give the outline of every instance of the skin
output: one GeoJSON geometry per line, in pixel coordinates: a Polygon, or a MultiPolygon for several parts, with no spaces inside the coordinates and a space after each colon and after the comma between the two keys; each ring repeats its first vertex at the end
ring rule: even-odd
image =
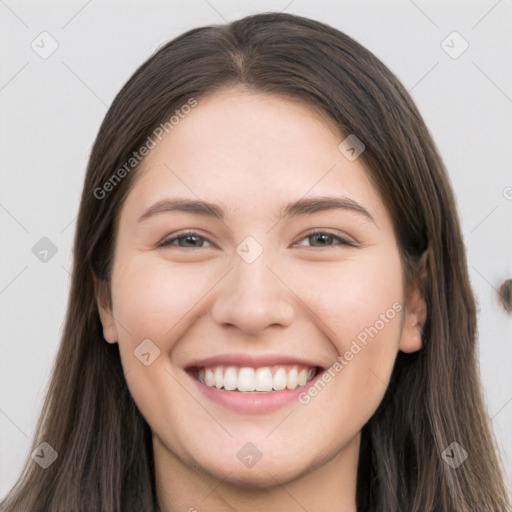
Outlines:
{"type": "Polygon", "coordinates": [[[111,308],[102,289],[96,294],[106,342],[118,343],[127,383],[135,402],[152,429],[158,499],[163,512],[194,510],[355,511],[356,476],[361,430],[380,404],[399,350],[410,353],[419,350],[426,313],[425,301],[414,288],[407,296],[393,224],[386,207],[370,183],[361,157],[351,162],[337,148],[344,138],[329,119],[299,101],[237,88],[225,89],[201,99],[193,110],[148,154],[119,215],[111,283],[111,308]],[[329,368],[365,328],[373,325],[395,302],[404,306],[331,381],[305,405],[296,401],[267,414],[251,415],[238,413],[210,401],[200,392],[183,369],[196,358],[233,353],[298,355],[329,368]],[[337,194],[353,199],[370,211],[375,223],[349,210],[329,210],[287,219],[280,217],[282,205],[292,200],[337,194]],[[187,212],[160,212],[138,223],[139,216],[158,201],[173,196],[212,201],[226,209],[226,221],[187,212]],[[246,236],[253,236],[264,250],[250,265],[235,250],[246,236]],[[161,354],[147,367],[133,353],[143,339],[151,339],[161,354]],[[263,454],[254,467],[245,467],[235,455],[249,441],[263,454]],[[323,240],[307,234],[316,227],[358,243],[354,246],[342,245],[336,238],[323,240]],[[198,238],[174,241],[172,246],[158,247],[158,243],[187,228],[198,232],[198,238]]]}

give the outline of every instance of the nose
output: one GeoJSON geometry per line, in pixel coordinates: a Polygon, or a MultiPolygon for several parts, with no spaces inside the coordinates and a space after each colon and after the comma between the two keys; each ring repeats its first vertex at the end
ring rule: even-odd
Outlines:
{"type": "Polygon", "coordinates": [[[288,326],[292,323],[295,312],[293,304],[294,295],[286,281],[285,276],[280,275],[278,263],[267,258],[265,250],[256,260],[250,263],[246,262],[235,253],[233,260],[234,267],[221,282],[212,311],[213,319],[220,325],[232,325],[249,334],[256,334],[260,333],[270,326],[288,326]]]}

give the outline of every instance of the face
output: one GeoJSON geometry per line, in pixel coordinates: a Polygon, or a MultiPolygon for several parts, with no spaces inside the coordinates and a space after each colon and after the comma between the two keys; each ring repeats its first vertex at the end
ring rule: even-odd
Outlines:
{"type": "Polygon", "coordinates": [[[98,295],[105,340],[119,345],[126,380],[134,400],[153,431],[156,450],[172,464],[181,464],[239,484],[272,485],[290,480],[335,460],[357,437],[383,398],[398,350],[412,352],[421,349],[420,334],[425,315],[424,301],[415,292],[405,296],[402,265],[391,219],[382,200],[371,185],[362,158],[350,160],[338,148],[343,139],[329,120],[298,101],[232,88],[205,97],[150,151],[120,212],[111,280],[111,307],[98,295]]]}

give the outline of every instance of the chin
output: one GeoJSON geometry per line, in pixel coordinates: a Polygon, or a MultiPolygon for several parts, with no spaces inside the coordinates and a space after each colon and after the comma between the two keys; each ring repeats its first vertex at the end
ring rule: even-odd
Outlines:
{"type": "Polygon", "coordinates": [[[273,459],[265,461],[263,456],[258,462],[251,467],[247,467],[237,459],[233,463],[218,465],[209,468],[205,466],[200,465],[204,470],[216,479],[221,481],[225,484],[233,485],[248,490],[259,490],[285,484],[301,477],[322,464],[318,462],[316,464],[311,462],[306,462],[303,458],[299,461],[295,460],[285,460],[281,457],[279,460],[273,459]]]}

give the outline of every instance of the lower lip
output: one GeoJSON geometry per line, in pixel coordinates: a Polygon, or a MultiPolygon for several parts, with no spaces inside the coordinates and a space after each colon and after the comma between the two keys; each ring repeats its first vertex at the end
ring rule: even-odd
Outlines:
{"type": "Polygon", "coordinates": [[[237,412],[245,414],[262,414],[269,413],[297,401],[300,394],[307,391],[321,375],[321,371],[312,379],[304,385],[291,390],[286,390],[267,392],[245,392],[229,391],[208,386],[200,381],[193,375],[187,372],[188,376],[193,380],[198,388],[207,398],[213,402],[237,412]]]}

